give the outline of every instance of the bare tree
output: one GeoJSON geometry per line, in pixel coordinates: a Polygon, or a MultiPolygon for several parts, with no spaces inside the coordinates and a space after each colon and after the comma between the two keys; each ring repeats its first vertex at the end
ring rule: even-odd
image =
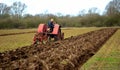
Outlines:
{"type": "Polygon", "coordinates": [[[0,3],[0,13],[1,15],[8,14],[9,14],[10,10],[10,6],[9,8],[6,4],[2,3],[0,3]]]}
{"type": "Polygon", "coordinates": [[[91,7],[88,11],[88,14],[94,14],[98,13],[98,8],[94,7],[92,9],[91,7]]]}
{"type": "Polygon", "coordinates": [[[106,7],[106,14],[110,16],[111,15],[120,15],[120,0],[114,0],[110,1],[106,7]]]}
{"type": "Polygon", "coordinates": [[[84,9],[80,11],[79,12],[78,16],[84,16],[86,12],[86,10],[84,9]]]}
{"type": "Polygon", "coordinates": [[[58,12],[57,15],[59,17],[63,16],[62,13],[58,12]]]}
{"type": "Polygon", "coordinates": [[[89,9],[87,14],[85,15],[91,17],[95,16],[99,16],[99,9],[95,7],[89,9]]]}
{"type": "Polygon", "coordinates": [[[12,6],[11,5],[12,9],[11,10],[13,15],[17,16],[19,19],[20,15],[21,17],[24,11],[27,6],[23,3],[19,2],[14,2],[12,6]]]}

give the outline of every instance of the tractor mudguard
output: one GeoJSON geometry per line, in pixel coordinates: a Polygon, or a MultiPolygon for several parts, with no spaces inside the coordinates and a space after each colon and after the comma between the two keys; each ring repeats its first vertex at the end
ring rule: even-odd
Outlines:
{"type": "Polygon", "coordinates": [[[60,25],[56,24],[55,23],[54,28],[52,34],[53,34],[57,35],[59,31],[60,25]]]}
{"type": "Polygon", "coordinates": [[[40,33],[46,32],[47,30],[47,25],[45,24],[39,24],[37,32],[40,33]]]}

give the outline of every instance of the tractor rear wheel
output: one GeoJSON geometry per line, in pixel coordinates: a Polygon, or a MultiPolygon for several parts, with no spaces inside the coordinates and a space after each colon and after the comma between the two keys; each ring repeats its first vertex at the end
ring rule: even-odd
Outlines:
{"type": "Polygon", "coordinates": [[[60,40],[59,39],[57,35],[55,36],[54,37],[54,41],[60,40]]]}

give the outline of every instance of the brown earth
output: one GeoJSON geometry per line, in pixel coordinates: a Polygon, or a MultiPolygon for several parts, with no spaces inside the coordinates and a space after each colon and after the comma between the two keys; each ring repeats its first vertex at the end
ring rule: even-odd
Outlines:
{"type": "Polygon", "coordinates": [[[49,43],[45,45],[39,45],[35,46],[35,45],[28,46],[11,51],[7,51],[3,53],[0,53],[0,69],[7,70],[78,70],[78,67],[82,67],[80,66],[84,63],[99,50],[102,45],[118,30],[115,28],[107,28],[105,29],[98,30],[96,31],[88,32],[88,33],[77,36],[71,37],[61,41],[53,42],[49,43]]]}

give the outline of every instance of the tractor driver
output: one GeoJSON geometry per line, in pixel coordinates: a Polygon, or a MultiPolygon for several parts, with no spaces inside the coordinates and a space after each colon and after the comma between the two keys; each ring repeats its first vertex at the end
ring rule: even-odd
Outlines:
{"type": "Polygon", "coordinates": [[[51,18],[49,22],[48,23],[48,28],[50,28],[50,32],[52,32],[54,27],[54,19],[51,18]]]}

